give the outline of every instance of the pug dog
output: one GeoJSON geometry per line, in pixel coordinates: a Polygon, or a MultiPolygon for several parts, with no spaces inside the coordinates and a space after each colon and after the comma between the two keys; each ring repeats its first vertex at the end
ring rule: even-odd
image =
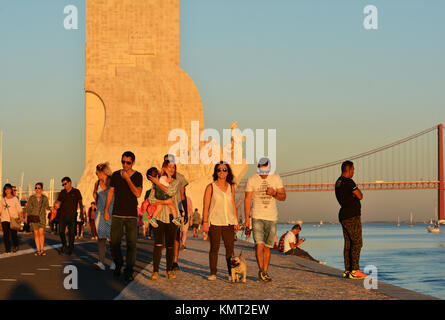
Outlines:
{"type": "Polygon", "coordinates": [[[242,273],[243,277],[242,283],[246,283],[247,269],[246,262],[244,258],[242,256],[242,251],[239,256],[232,256],[230,260],[231,270],[231,280],[233,283],[236,282],[240,282],[240,276],[242,273]]]}

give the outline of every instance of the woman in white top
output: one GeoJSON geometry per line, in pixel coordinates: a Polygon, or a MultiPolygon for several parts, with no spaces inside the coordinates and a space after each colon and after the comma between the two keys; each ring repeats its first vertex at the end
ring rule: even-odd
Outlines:
{"type": "Polygon", "coordinates": [[[210,241],[209,264],[210,262],[210,276],[207,280],[216,280],[218,254],[219,250],[221,237],[223,238],[224,244],[226,251],[226,258],[229,277],[231,281],[231,271],[230,260],[234,252],[234,240],[235,234],[239,229],[238,219],[235,202],[235,186],[233,182],[233,175],[230,166],[225,162],[222,161],[215,165],[213,176],[214,183],[207,185],[204,196],[203,221],[203,231],[208,233],[210,241]]]}
{"type": "Polygon", "coordinates": [[[0,213],[2,227],[3,233],[3,238],[6,254],[11,253],[10,236],[12,236],[13,247],[12,250],[15,253],[18,249],[18,243],[17,230],[11,230],[10,225],[11,219],[19,219],[24,222],[23,216],[23,212],[19,202],[18,198],[13,195],[12,190],[12,185],[8,183],[4,185],[3,192],[3,199],[1,200],[0,213]]]}

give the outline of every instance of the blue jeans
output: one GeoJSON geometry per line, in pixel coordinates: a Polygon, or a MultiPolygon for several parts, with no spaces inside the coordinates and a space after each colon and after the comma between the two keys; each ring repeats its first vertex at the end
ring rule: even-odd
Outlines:
{"type": "Polygon", "coordinates": [[[123,258],[121,250],[121,243],[124,233],[124,228],[125,230],[127,246],[125,275],[132,275],[134,266],[136,261],[136,247],[138,232],[138,223],[137,218],[122,218],[113,216],[111,226],[111,243],[110,245],[112,258],[116,265],[116,269],[120,269],[123,265],[123,258]]]}
{"type": "Polygon", "coordinates": [[[252,219],[252,227],[254,240],[255,244],[263,244],[269,248],[273,248],[275,240],[276,232],[276,221],[272,221],[260,219],[252,219]]]}

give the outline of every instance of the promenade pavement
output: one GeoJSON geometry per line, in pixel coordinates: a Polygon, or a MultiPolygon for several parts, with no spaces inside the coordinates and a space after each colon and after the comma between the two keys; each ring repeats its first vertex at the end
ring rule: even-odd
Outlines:
{"type": "MultiPolygon", "coordinates": [[[[48,256],[34,256],[35,248],[34,238],[32,234],[19,233],[19,250],[16,254],[10,255],[0,254],[0,300],[39,300],[43,299],[56,300],[112,300],[125,288],[126,284],[123,280],[123,275],[118,279],[113,278],[112,270],[98,271],[93,267],[93,263],[98,261],[98,250],[97,241],[90,239],[90,234],[86,230],[84,240],[76,240],[72,256],[58,255],[61,245],[59,235],[51,235],[46,229],[45,236],[45,249],[48,256]],[[64,272],[65,266],[76,266],[78,280],[76,289],[66,289],[64,285],[65,278],[70,274],[64,272]]],[[[142,270],[151,262],[152,254],[152,241],[146,239],[138,238],[137,259],[135,269],[136,274],[142,270]]],[[[106,265],[111,264],[111,258],[108,244],[107,246],[106,265]]],[[[0,232],[0,251],[3,252],[2,234],[0,232]]],[[[125,256],[126,250],[124,240],[122,251],[125,256]]]]}
{"type": "Polygon", "coordinates": [[[363,280],[342,279],[342,271],[294,256],[287,256],[275,250],[272,251],[269,273],[273,280],[269,282],[263,282],[258,277],[258,269],[255,257],[254,244],[239,240],[235,242],[235,255],[239,254],[241,250],[248,267],[247,283],[229,283],[223,243],[221,243],[218,261],[218,272],[216,281],[208,281],[209,271],[209,242],[189,236],[187,243],[187,249],[181,252],[179,258],[179,264],[181,271],[176,273],[178,279],[168,280],[165,276],[165,250],[160,265],[160,277],[156,280],[151,280],[152,265],[148,265],[145,269],[141,271],[134,281],[125,288],[116,299],[123,300],[179,299],[188,300],[217,300],[221,299],[238,300],[365,300],[422,299],[433,299],[435,298],[379,282],[379,290],[368,290],[364,288],[363,280]]]}
{"type": "MultiPolygon", "coordinates": [[[[30,299],[81,300],[110,299],[125,300],[302,300],[390,300],[399,299],[432,300],[436,298],[380,282],[377,290],[368,290],[363,287],[363,280],[343,279],[341,270],[322,265],[293,256],[286,256],[273,249],[269,271],[273,281],[265,283],[258,279],[258,271],[253,244],[239,240],[235,242],[235,254],[242,252],[248,267],[247,283],[229,283],[225,257],[225,250],[222,242],[219,253],[217,281],[208,281],[209,271],[209,262],[208,258],[209,242],[198,238],[193,238],[190,230],[186,250],[180,251],[179,262],[181,271],[177,273],[177,279],[169,280],[165,279],[165,249],[161,262],[159,280],[151,281],[153,240],[139,238],[137,250],[136,279],[127,286],[122,279],[114,279],[110,270],[103,272],[95,270],[92,265],[97,259],[97,243],[89,239],[77,240],[72,256],[59,256],[60,241],[58,236],[46,233],[47,257],[34,257],[34,241],[32,235],[20,234],[20,252],[10,256],[0,255],[0,300],[30,299]],[[63,285],[66,275],[62,271],[66,265],[74,265],[78,269],[78,290],[66,290],[63,285]]],[[[110,263],[109,251],[106,262],[110,263]]],[[[125,247],[123,242],[123,252],[125,255],[125,247]]]]}

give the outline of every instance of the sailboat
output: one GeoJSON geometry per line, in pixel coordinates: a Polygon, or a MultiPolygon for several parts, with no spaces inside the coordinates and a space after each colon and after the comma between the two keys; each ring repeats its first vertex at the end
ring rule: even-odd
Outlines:
{"type": "Polygon", "coordinates": [[[440,228],[438,223],[436,222],[434,226],[429,226],[427,227],[427,231],[430,233],[440,233],[440,228]]]}
{"type": "Polygon", "coordinates": [[[411,211],[410,216],[410,220],[409,227],[413,227],[413,216],[411,211]]]}
{"type": "Polygon", "coordinates": [[[397,227],[400,227],[400,216],[398,216],[397,225],[397,227]]]}

